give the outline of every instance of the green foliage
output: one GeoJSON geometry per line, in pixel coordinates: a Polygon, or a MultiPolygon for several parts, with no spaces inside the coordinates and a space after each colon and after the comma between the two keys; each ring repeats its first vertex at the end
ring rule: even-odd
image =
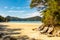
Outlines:
{"type": "Polygon", "coordinates": [[[32,0],[30,6],[32,8],[37,6],[41,1],[42,0],[32,0]]]}
{"type": "Polygon", "coordinates": [[[6,22],[7,20],[7,19],[1,16],[0,17],[0,22],[6,22]]]}
{"type": "MultiPolygon", "coordinates": [[[[30,6],[32,8],[36,7],[36,6],[40,5],[41,1],[43,4],[42,5],[46,6],[47,5],[47,8],[45,10],[43,10],[42,15],[44,16],[42,17],[42,22],[44,22],[46,25],[56,25],[56,24],[60,24],[60,4],[59,4],[60,3],[60,0],[44,0],[44,1],[43,0],[32,0],[32,2],[31,3],[30,6]],[[34,4],[34,3],[37,3],[37,4],[34,4]],[[39,1],[39,2],[38,2],[39,1]],[[34,5],[33,4],[34,4],[34,5]]],[[[38,7],[39,8],[39,7],[38,7]]]]}

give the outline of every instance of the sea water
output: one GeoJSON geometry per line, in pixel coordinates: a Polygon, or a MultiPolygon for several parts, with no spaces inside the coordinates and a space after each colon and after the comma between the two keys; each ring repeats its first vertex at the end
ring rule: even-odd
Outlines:
{"type": "Polygon", "coordinates": [[[41,21],[8,21],[12,23],[12,22],[17,23],[41,23],[41,21]]]}

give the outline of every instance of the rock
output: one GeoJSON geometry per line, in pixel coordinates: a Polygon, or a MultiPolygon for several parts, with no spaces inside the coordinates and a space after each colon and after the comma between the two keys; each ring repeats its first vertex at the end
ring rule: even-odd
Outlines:
{"type": "Polygon", "coordinates": [[[53,31],[54,27],[54,26],[50,27],[49,26],[47,33],[49,34],[53,31]]]}
{"type": "Polygon", "coordinates": [[[56,34],[57,37],[60,37],[60,32],[59,30],[56,34]]]}
{"type": "Polygon", "coordinates": [[[54,35],[48,34],[46,35],[49,37],[54,37],[54,35]]]}
{"type": "Polygon", "coordinates": [[[41,25],[38,29],[40,32],[44,27],[44,25],[41,25]]]}
{"type": "Polygon", "coordinates": [[[38,29],[36,28],[32,29],[33,31],[38,29]]]}
{"type": "Polygon", "coordinates": [[[41,33],[45,33],[48,29],[48,27],[43,27],[45,28],[41,31],[39,32],[41,33]]]}

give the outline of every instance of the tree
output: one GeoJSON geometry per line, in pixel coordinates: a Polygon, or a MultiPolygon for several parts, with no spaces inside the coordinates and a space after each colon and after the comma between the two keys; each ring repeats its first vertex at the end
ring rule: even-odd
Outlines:
{"type": "Polygon", "coordinates": [[[53,25],[54,26],[58,24],[60,25],[60,3],[59,5],[60,1],[60,0],[32,0],[30,6],[31,8],[35,8],[33,7],[38,8],[38,9],[40,12],[39,8],[40,9],[44,7],[46,8],[42,11],[43,18],[42,16],[42,21],[44,24],[45,25],[49,26],[48,27],[53,25]]]}
{"type": "Polygon", "coordinates": [[[1,16],[0,17],[0,22],[7,22],[8,21],[7,18],[5,18],[1,16]]]}

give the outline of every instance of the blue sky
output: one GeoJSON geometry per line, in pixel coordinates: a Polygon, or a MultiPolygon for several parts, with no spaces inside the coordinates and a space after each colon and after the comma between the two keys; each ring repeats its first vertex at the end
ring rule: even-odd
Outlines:
{"type": "Polygon", "coordinates": [[[5,16],[3,17],[8,16],[13,16],[22,18],[26,18],[30,17],[39,16],[39,14],[36,9],[31,9],[29,5],[30,5],[31,0],[0,0],[0,15],[5,16]]]}

